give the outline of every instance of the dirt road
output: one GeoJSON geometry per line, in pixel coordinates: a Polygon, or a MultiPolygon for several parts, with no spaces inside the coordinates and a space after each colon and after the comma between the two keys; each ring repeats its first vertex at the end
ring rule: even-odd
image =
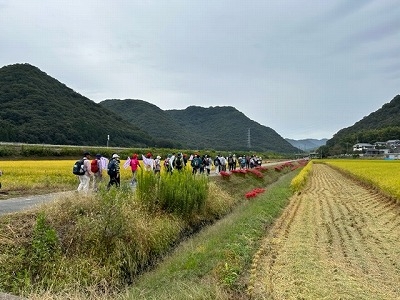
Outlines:
{"type": "Polygon", "coordinates": [[[306,188],[302,193],[293,197],[289,205],[263,242],[262,247],[255,256],[250,282],[249,292],[254,299],[400,299],[400,207],[375,191],[366,188],[342,175],[326,165],[314,164],[313,172],[306,188]]]}

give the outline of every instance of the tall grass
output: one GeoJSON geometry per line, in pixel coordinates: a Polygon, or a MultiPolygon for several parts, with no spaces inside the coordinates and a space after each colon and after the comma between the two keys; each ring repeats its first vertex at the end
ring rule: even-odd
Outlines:
{"type": "Polygon", "coordinates": [[[193,176],[189,170],[183,170],[183,171],[170,174],[163,173],[163,176],[156,175],[151,172],[141,171],[139,177],[137,189],[138,198],[144,203],[147,208],[153,211],[159,209],[168,213],[178,214],[180,216],[186,219],[190,218],[193,214],[201,212],[204,209],[206,200],[208,193],[208,179],[204,176],[193,176]]]}

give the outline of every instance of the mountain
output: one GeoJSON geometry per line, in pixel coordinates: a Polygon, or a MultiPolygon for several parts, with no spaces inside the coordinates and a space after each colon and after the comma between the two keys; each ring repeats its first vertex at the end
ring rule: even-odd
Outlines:
{"type": "Polygon", "coordinates": [[[125,120],[131,123],[135,126],[146,132],[151,136],[156,137],[158,141],[157,146],[167,148],[178,148],[187,147],[182,142],[181,136],[186,134],[185,129],[177,124],[173,118],[167,113],[155,105],[142,100],[123,100],[113,99],[111,100],[106,100],[99,103],[101,105],[105,108],[117,114],[125,120]]]}
{"type": "Polygon", "coordinates": [[[286,138],[285,140],[295,147],[303,151],[310,151],[315,150],[321,146],[324,146],[326,143],[328,139],[304,139],[298,140],[290,139],[286,138]]]}
{"type": "Polygon", "coordinates": [[[4,142],[14,142],[77,145],[106,145],[108,134],[110,138],[110,146],[137,146],[154,145],[155,142],[151,136],[137,128],[122,118],[89,99],[79,94],[30,64],[15,64],[0,68],[0,140],[4,142]]]}
{"type": "Polygon", "coordinates": [[[162,110],[153,104],[140,100],[106,100],[98,104],[76,92],[31,64],[15,64],[0,68],[0,141],[42,144],[77,145],[102,146],[108,145],[107,136],[110,135],[109,146],[126,147],[151,147],[224,150],[241,151],[255,151],[283,153],[295,153],[299,151],[272,129],[250,119],[233,107],[205,107],[191,106],[183,110],[162,110]]]}
{"type": "Polygon", "coordinates": [[[197,106],[190,106],[183,110],[168,110],[164,111],[154,105],[142,100],[135,100],[131,99],[121,100],[117,100],[113,99],[100,102],[101,105],[117,114],[142,130],[148,132],[151,136],[155,136],[165,144],[193,149],[206,149],[246,151],[250,149],[256,151],[269,151],[281,153],[294,153],[299,151],[285,140],[272,129],[249,119],[242,113],[233,107],[228,106],[220,107],[219,106],[206,108],[197,106]]]}
{"type": "Polygon", "coordinates": [[[330,155],[336,155],[345,153],[353,145],[359,142],[365,143],[386,142],[387,140],[400,139],[400,95],[396,95],[389,103],[384,104],[381,108],[365,117],[352,126],[342,129],[335,134],[332,138],[327,141],[324,151],[330,155]]]}

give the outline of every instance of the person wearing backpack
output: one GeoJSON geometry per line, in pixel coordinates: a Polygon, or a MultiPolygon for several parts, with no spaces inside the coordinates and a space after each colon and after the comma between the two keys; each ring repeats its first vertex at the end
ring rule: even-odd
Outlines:
{"type": "Polygon", "coordinates": [[[170,164],[170,162],[169,161],[171,156],[172,155],[168,154],[164,161],[164,166],[165,170],[167,173],[171,173],[170,164]]]}
{"type": "Polygon", "coordinates": [[[160,175],[161,169],[161,156],[157,156],[155,160],[154,161],[154,174],[156,175],[160,175]]]}
{"type": "Polygon", "coordinates": [[[178,153],[177,156],[174,161],[174,168],[178,170],[178,171],[182,171],[185,166],[185,164],[182,153],[178,153]]]}
{"type": "Polygon", "coordinates": [[[116,187],[120,187],[120,158],[118,154],[113,154],[108,164],[107,171],[108,174],[110,178],[109,182],[107,186],[107,190],[108,190],[112,187],[111,186],[115,184],[116,187]]]}
{"type": "Polygon", "coordinates": [[[78,177],[80,182],[77,189],[78,192],[82,191],[87,192],[89,189],[90,180],[91,176],[91,163],[89,159],[90,157],[90,153],[86,151],[83,155],[83,158],[79,161],[75,163],[75,164],[74,168],[78,168],[81,172],[80,173],[76,173],[74,169],[75,174],[79,174],[78,177]],[[80,165],[79,164],[80,161],[80,165]]]}
{"type": "Polygon", "coordinates": [[[218,155],[214,158],[215,174],[217,174],[221,171],[223,170],[221,168],[220,155],[218,155]]]}
{"type": "Polygon", "coordinates": [[[228,164],[228,168],[230,172],[231,171],[233,162],[233,158],[232,154],[229,154],[227,160],[228,164]]]}
{"type": "Polygon", "coordinates": [[[91,171],[93,179],[93,190],[94,192],[98,191],[98,188],[99,184],[102,180],[102,169],[103,171],[101,160],[101,154],[96,154],[96,158],[91,161],[91,171]]]}
{"type": "Polygon", "coordinates": [[[211,167],[212,163],[212,159],[207,155],[204,155],[203,164],[207,175],[210,175],[211,167]]]}
{"type": "Polygon", "coordinates": [[[199,170],[202,163],[202,159],[200,158],[199,154],[195,154],[194,158],[193,158],[191,163],[192,169],[192,174],[197,174],[197,173],[199,170]]]}

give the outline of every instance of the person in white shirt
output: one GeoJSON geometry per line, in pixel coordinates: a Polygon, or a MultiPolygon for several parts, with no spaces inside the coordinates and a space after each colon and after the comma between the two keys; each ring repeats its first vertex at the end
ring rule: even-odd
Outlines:
{"type": "Polygon", "coordinates": [[[82,159],[83,161],[83,170],[86,172],[82,175],[78,175],[80,183],[77,189],[78,192],[83,191],[87,192],[89,189],[90,179],[92,174],[91,171],[91,167],[89,157],[90,159],[90,154],[89,152],[85,152],[82,159]]]}

